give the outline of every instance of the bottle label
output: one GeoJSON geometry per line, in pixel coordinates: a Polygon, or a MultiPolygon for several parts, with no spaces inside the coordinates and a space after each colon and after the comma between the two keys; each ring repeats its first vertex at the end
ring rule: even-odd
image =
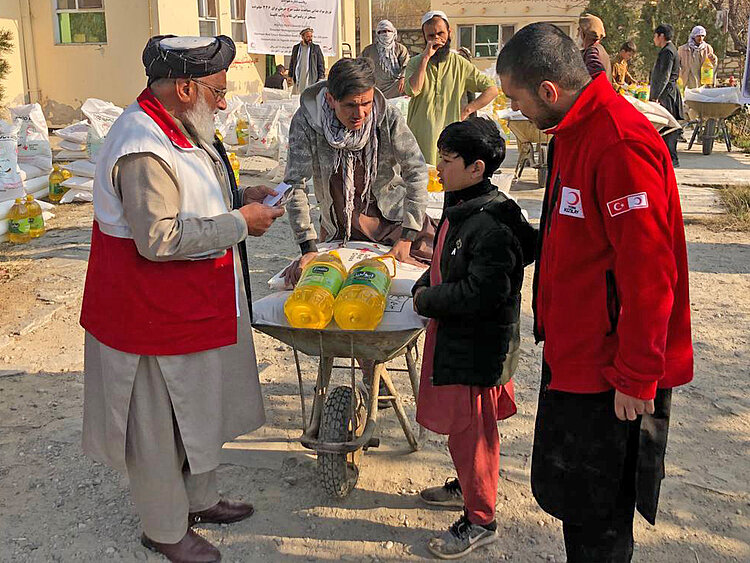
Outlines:
{"type": "Polygon", "coordinates": [[[30,226],[30,230],[37,231],[44,229],[44,225],[45,227],[43,216],[41,214],[33,216],[29,220],[30,226]]]}
{"type": "Polygon", "coordinates": [[[49,191],[50,195],[62,195],[65,191],[60,182],[50,182],[49,185],[49,191]]]}
{"type": "Polygon", "coordinates": [[[352,285],[366,285],[374,289],[382,295],[387,296],[391,284],[391,280],[389,276],[378,268],[370,266],[361,266],[353,269],[348,276],[344,287],[352,285]]]}
{"type": "Polygon", "coordinates": [[[335,297],[341,288],[344,281],[342,274],[339,270],[330,266],[323,264],[313,264],[312,266],[305,269],[299,282],[297,287],[312,286],[316,286],[324,288],[328,291],[335,297]]]}
{"type": "Polygon", "coordinates": [[[10,234],[23,235],[30,233],[30,226],[28,217],[21,219],[10,219],[8,226],[9,232],[10,234]]]}

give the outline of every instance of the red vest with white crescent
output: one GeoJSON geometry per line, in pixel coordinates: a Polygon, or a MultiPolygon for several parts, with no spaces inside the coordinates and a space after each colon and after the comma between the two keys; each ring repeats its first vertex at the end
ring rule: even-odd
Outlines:
{"type": "Polygon", "coordinates": [[[181,202],[178,218],[207,217],[229,212],[229,198],[216,175],[216,170],[206,152],[190,143],[169,114],[148,89],[113,124],[98,157],[94,185],[94,220],[89,261],[80,322],[84,329],[105,345],[124,352],[145,355],[167,355],[188,354],[234,344],[237,340],[237,281],[234,265],[233,249],[221,249],[206,256],[196,256],[189,260],[151,261],[139,254],[129,227],[124,218],[121,200],[111,175],[116,162],[126,154],[151,153],[162,159],[178,178],[181,202]]]}

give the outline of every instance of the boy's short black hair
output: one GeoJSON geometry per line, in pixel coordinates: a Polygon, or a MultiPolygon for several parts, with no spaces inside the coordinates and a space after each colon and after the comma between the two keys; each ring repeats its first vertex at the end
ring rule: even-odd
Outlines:
{"type": "Polygon", "coordinates": [[[632,40],[630,40],[623,43],[620,49],[622,51],[628,52],[635,53],[637,52],[637,48],[635,44],[632,40]]]}
{"type": "Polygon", "coordinates": [[[543,81],[550,81],[567,90],[580,90],[589,82],[590,78],[579,49],[571,38],[558,27],[548,23],[534,23],[522,28],[508,41],[499,53],[496,65],[497,74],[510,76],[514,84],[535,93],[543,81]]]}
{"type": "Polygon", "coordinates": [[[446,153],[459,155],[464,161],[466,168],[480,159],[485,163],[484,177],[490,178],[502,163],[505,157],[505,141],[496,124],[488,118],[474,117],[461,122],[456,122],[447,126],[440,135],[437,144],[438,149],[446,153]]]}
{"type": "Polygon", "coordinates": [[[663,35],[667,41],[671,41],[673,39],[674,31],[673,27],[668,24],[663,23],[658,25],[654,31],[654,35],[663,35]]]}
{"type": "Polygon", "coordinates": [[[340,101],[348,96],[360,94],[369,90],[375,87],[375,76],[374,67],[369,58],[358,57],[360,58],[347,58],[341,59],[334,64],[330,69],[327,82],[328,90],[336,101],[340,101]]]}

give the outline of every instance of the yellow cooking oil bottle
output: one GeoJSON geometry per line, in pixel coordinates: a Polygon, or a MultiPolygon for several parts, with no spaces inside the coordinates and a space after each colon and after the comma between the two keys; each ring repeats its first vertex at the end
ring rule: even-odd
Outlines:
{"type": "Polygon", "coordinates": [[[243,118],[239,118],[237,121],[235,130],[237,139],[238,141],[238,145],[247,145],[248,141],[248,122],[243,118]]]}
{"type": "Polygon", "coordinates": [[[428,183],[427,188],[428,192],[442,192],[442,184],[438,176],[438,172],[436,168],[428,165],[428,183]]]}
{"type": "Polygon", "coordinates": [[[29,214],[29,233],[31,238],[38,238],[44,235],[46,231],[45,226],[42,209],[38,202],[34,199],[33,195],[26,195],[26,204],[29,214]]]}
{"type": "Polygon", "coordinates": [[[319,329],[325,328],[330,322],[333,317],[334,301],[339,292],[346,277],[347,273],[339,255],[335,250],[324,254],[320,254],[304,268],[300,279],[292,294],[287,299],[284,305],[285,315],[290,325],[296,328],[319,329]]]}
{"type": "Polygon", "coordinates": [[[74,175],[66,168],[62,168],[61,171],[62,177],[63,175],[64,180],[66,180],[72,177],[74,175]]]}
{"type": "Polygon", "coordinates": [[[700,82],[702,86],[712,86],[714,82],[714,67],[713,63],[710,58],[707,57],[701,65],[701,69],[700,82]]]}
{"type": "Polygon", "coordinates": [[[53,164],[53,170],[49,176],[49,200],[53,203],[59,203],[63,196],[67,190],[61,185],[65,179],[58,164],[53,164]]]}
{"type": "Polygon", "coordinates": [[[30,239],[29,211],[22,198],[16,198],[14,204],[9,211],[7,216],[8,224],[8,237],[10,242],[15,243],[27,243],[30,239]]]}
{"type": "Polygon", "coordinates": [[[396,261],[393,256],[387,255],[382,257],[370,258],[360,261],[351,268],[345,282],[334,303],[334,317],[339,327],[345,330],[355,330],[372,331],[378,326],[382,319],[392,278],[396,272],[396,261]],[[389,273],[388,268],[384,262],[387,258],[393,261],[393,275],[389,273]]]}
{"type": "Polygon", "coordinates": [[[239,186],[240,182],[240,164],[239,160],[234,152],[231,152],[227,155],[232,168],[237,185],[239,186]]]}

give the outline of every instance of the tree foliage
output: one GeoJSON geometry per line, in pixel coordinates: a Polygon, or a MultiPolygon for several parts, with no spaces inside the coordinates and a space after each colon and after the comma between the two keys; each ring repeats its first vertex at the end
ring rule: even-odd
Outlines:
{"type": "Polygon", "coordinates": [[[11,30],[4,29],[0,29],[0,104],[2,104],[4,98],[5,90],[3,83],[10,71],[10,62],[3,56],[13,50],[13,35],[11,30]]]}
{"type": "MultiPolygon", "coordinates": [[[[661,23],[671,24],[675,30],[673,41],[677,47],[687,42],[690,32],[695,25],[701,25],[707,29],[707,40],[713,47],[720,60],[725,55],[728,36],[716,27],[716,13],[718,5],[725,6],[719,9],[727,9],[728,4],[732,2],[734,16],[730,8],[730,28],[743,29],[742,34],[735,41],[746,38],[747,17],[750,7],[750,0],[651,0],[644,2],[624,3],[620,0],[590,0],[585,12],[595,14],[603,20],[607,35],[602,43],[611,55],[615,56],[624,40],[632,39],[637,45],[638,53],[631,65],[636,75],[643,79],[647,78],[658,54],[658,49],[653,43],[653,30],[661,23]],[[741,11],[739,4],[745,4],[746,12],[741,11]],[[731,20],[744,17],[742,22],[731,20]]],[[[743,41],[741,49],[745,49],[743,41]]]]}

